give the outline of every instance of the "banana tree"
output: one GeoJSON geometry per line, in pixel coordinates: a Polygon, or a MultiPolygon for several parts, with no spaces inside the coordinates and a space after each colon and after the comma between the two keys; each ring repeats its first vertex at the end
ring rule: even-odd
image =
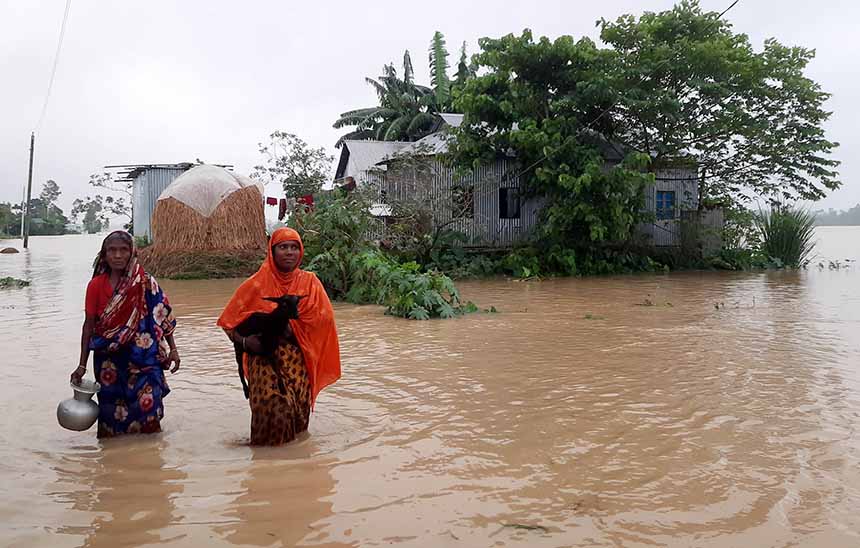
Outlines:
{"type": "Polygon", "coordinates": [[[434,107],[435,99],[433,89],[414,83],[414,72],[409,52],[405,51],[403,62],[403,74],[402,79],[393,64],[385,65],[381,76],[375,79],[366,77],[366,82],[374,88],[380,101],[378,106],[352,110],[342,113],[334,124],[334,128],[353,127],[353,131],[342,136],[337,143],[338,148],[346,139],[373,139],[389,141],[403,140],[408,141],[416,140],[428,134],[435,122],[434,107]]]}

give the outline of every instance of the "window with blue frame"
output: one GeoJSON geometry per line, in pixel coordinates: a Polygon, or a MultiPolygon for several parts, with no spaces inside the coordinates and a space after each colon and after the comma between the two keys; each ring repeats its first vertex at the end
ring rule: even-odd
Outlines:
{"type": "Polygon", "coordinates": [[[675,218],[676,199],[676,195],[675,191],[656,191],[656,216],[658,220],[666,220],[675,218]]]}

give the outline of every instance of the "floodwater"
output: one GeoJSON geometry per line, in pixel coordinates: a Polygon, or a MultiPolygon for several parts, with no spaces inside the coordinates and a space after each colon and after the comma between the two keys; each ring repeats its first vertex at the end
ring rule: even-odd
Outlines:
{"type": "MultiPolygon", "coordinates": [[[[496,280],[460,284],[466,297],[499,312],[446,321],[415,322],[386,317],[378,307],[335,306],[343,355],[343,379],[320,395],[308,436],[283,448],[247,447],[250,415],[235,373],[230,346],[213,322],[238,281],[164,282],[179,317],[177,341],[183,356],[182,369],[171,378],[163,434],[97,441],[94,429],[79,434],[61,429],[54,418],[57,402],[71,396],[67,378],[77,363],[84,290],[99,236],[32,238],[30,253],[0,256],[0,274],[32,279],[32,287],[0,293],[0,350],[3,380],[0,384],[0,546],[465,546],[859,546],[860,530],[860,267],[765,273],[692,273],[528,282],[496,280]]],[[[860,227],[819,228],[820,252],[827,259],[860,258],[860,227]]]]}

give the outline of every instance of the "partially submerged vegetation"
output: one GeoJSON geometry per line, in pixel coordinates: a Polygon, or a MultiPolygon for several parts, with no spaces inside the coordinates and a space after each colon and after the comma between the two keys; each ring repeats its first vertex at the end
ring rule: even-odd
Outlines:
{"type": "MultiPolygon", "coordinates": [[[[770,38],[758,50],[719,13],[703,11],[697,1],[683,1],[666,11],[599,21],[601,45],[589,39],[535,37],[527,28],[521,34],[481,39],[478,54],[459,62],[456,81],[445,75],[447,52],[438,32],[431,45],[432,86],[416,83],[408,54],[404,56],[402,77],[388,64],[380,81],[370,81],[379,93],[379,106],[345,112],[334,126],[355,128],[343,138],[415,141],[431,131],[432,119],[450,111],[463,114],[462,123],[450,130],[450,149],[437,157],[463,177],[502,156],[517,160],[518,196],[546,200],[533,238],[508,251],[467,251],[457,233],[422,227],[438,205],[432,203],[400,225],[387,226],[382,249],[401,264],[416,262],[422,272],[443,272],[452,277],[509,275],[525,279],[556,276],[658,272],[676,269],[747,269],[803,266],[804,260],[791,256],[748,207],[753,202],[816,200],[839,187],[838,162],[830,157],[837,144],[826,139],[823,125],[831,115],[824,107],[829,95],[804,73],[815,52],[801,47],[787,47],[770,38]],[[638,239],[636,227],[656,221],[654,211],[646,212],[645,195],[658,170],[695,165],[698,187],[690,218],[717,209],[725,211],[727,227],[704,235],[708,228],[678,215],[670,217],[680,229],[679,246],[657,249],[638,239]],[[709,238],[718,245],[706,246],[702,241],[709,238]],[[607,147],[615,158],[607,163],[607,147]]],[[[401,220],[396,202],[388,204],[401,220]]],[[[441,207],[451,208],[451,195],[441,207]]]]}
{"type": "Polygon", "coordinates": [[[19,279],[11,277],[2,277],[0,280],[0,289],[16,289],[26,287],[30,285],[29,281],[19,279]]]}
{"type": "Polygon", "coordinates": [[[815,247],[814,232],[815,217],[807,211],[798,207],[776,203],[768,210],[752,211],[743,209],[732,212],[723,233],[723,247],[719,254],[706,262],[707,267],[729,270],[751,270],[807,267],[815,247]]]}
{"type": "Polygon", "coordinates": [[[340,189],[326,195],[312,211],[301,208],[291,216],[290,224],[302,234],[305,250],[304,267],[316,273],[334,298],[358,304],[376,304],[385,306],[388,314],[419,320],[434,318],[448,318],[478,310],[474,304],[461,302],[459,293],[450,277],[438,271],[426,268],[413,261],[402,262],[384,252],[368,235],[373,220],[369,212],[369,200],[360,192],[349,193],[340,189]]]}
{"type": "Polygon", "coordinates": [[[813,215],[803,209],[793,208],[777,205],[767,212],[762,211],[756,217],[756,227],[761,235],[761,249],[762,253],[788,267],[794,268],[805,267],[809,262],[811,254],[815,245],[814,238],[814,229],[815,219],[813,215]]]}
{"type": "MultiPolygon", "coordinates": [[[[462,124],[450,131],[451,147],[438,157],[458,178],[504,155],[516,162],[517,198],[546,200],[536,231],[511,249],[471,249],[461,233],[433,220],[437,207],[457,208],[471,200],[469,187],[442,197],[443,205],[431,201],[412,205],[387,201],[392,214],[384,220],[370,216],[371,202],[386,201],[380,189],[337,190],[319,194],[328,157],[291,134],[275,131],[262,149],[267,161],[256,173],[281,184],[290,199],[314,195],[314,207],[299,204],[288,220],[303,235],[306,251],[304,267],[317,273],[334,299],[383,305],[389,314],[416,319],[452,317],[478,309],[462,300],[452,280],[460,278],[506,276],[524,279],[697,269],[739,270],[806,266],[813,246],[810,215],[784,205],[756,215],[749,203],[819,199],[841,185],[831,153],[837,145],[825,139],[823,125],[831,114],[823,108],[829,95],[803,73],[815,53],[768,40],[759,52],[718,13],[703,11],[696,1],[683,1],[669,11],[599,21],[602,46],[588,39],[534,37],[530,31],[480,41],[480,52],[468,59],[463,48],[455,77],[446,74],[447,54],[441,32],[434,35],[431,47],[432,85],[417,84],[408,52],[403,57],[402,74],[387,64],[380,78],[368,81],[378,92],[379,105],[344,112],[334,127],[352,129],[345,139],[416,140],[434,131],[443,113],[461,112],[462,124]],[[657,221],[654,209],[646,211],[646,196],[658,170],[694,166],[698,176],[696,197],[683,217],[674,202],[661,213],[679,229],[677,246],[656,249],[638,235],[637,226],[657,221]],[[712,230],[696,218],[721,209],[727,223],[712,230]]],[[[171,277],[245,276],[256,270],[263,254],[216,256],[186,254],[155,259],[175,262],[171,277]]]]}
{"type": "MultiPolygon", "coordinates": [[[[806,266],[812,248],[811,221],[807,213],[784,206],[776,206],[768,213],[745,213],[734,215],[721,236],[728,245],[717,256],[705,259],[699,254],[681,247],[652,256],[633,246],[603,246],[580,252],[558,246],[543,250],[539,242],[522,245],[512,250],[469,250],[463,247],[455,233],[445,234],[429,247],[415,244],[430,239],[429,234],[415,235],[414,226],[403,227],[411,236],[399,239],[397,223],[389,227],[390,240],[372,239],[373,223],[380,221],[370,215],[370,196],[368,192],[337,189],[322,196],[314,208],[298,207],[288,222],[302,234],[305,245],[305,267],[317,274],[333,298],[353,303],[384,305],[388,314],[413,319],[448,318],[479,310],[475,304],[463,301],[454,283],[454,279],[500,276],[528,279],[557,276],[573,276],[666,271],[685,268],[712,269],[796,268],[806,266]]],[[[646,300],[641,306],[658,306],[646,300]]]]}

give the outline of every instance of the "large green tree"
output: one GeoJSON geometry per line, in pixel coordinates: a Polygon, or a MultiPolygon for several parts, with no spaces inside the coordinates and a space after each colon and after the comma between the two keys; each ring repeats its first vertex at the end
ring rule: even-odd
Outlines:
{"type": "Polygon", "coordinates": [[[517,158],[525,192],[549,197],[544,228],[565,243],[623,240],[640,217],[641,191],[648,178],[643,172],[679,162],[694,162],[699,168],[701,200],[736,207],[757,196],[772,200],[817,199],[839,186],[835,161],[829,156],[836,144],[827,140],[822,126],[831,114],[822,108],[829,95],[803,73],[813,54],[807,49],[786,47],[768,39],[762,51],[756,52],[745,35],[735,34],[719,14],[703,12],[696,1],[686,1],[665,12],[622,17],[614,22],[600,21],[602,40],[611,47],[601,49],[589,40],[533,38],[531,32],[480,41],[481,51],[475,58],[483,73],[466,83],[455,104],[466,116],[452,151],[453,160],[462,167],[473,167],[510,152],[517,158]],[[604,157],[625,158],[623,163],[604,163],[604,157]]]}
{"type": "Polygon", "coordinates": [[[30,199],[28,211],[30,218],[30,234],[37,235],[58,235],[65,234],[68,220],[61,208],[56,205],[56,201],[61,194],[58,184],[53,180],[47,180],[43,185],[39,197],[30,199]]]}
{"type": "Polygon", "coordinates": [[[75,200],[70,214],[76,222],[81,221],[86,232],[90,234],[96,233],[109,227],[111,213],[116,214],[115,208],[116,204],[116,200],[111,196],[104,197],[100,195],[93,197],[87,196],[84,198],[75,200]]]}
{"type": "Polygon", "coordinates": [[[64,215],[64,211],[55,205],[44,202],[42,198],[33,198],[30,203],[30,213],[31,217],[30,226],[30,234],[35,235],[61,235],[66,233],[66,226],[70,220],[64,215]]]}
{"type": "MultiPolygon", "coordinates": [[[[35,216],[40,218],[47,223],[52,223],[52,218],[58,211],[61,216],[62,212],[56,205],[56,201],[62,193],[57,183],[53,180],[49,179],[44,184],[40,193],[39,198],[38,209],[31,209],[31,216],[35,216]]],[[[63,217],[66,222],[68,221],[63,217]]]]}
{"type": "Polygon", "coordinates": [[[840,186],[836,169],[838,162],[829,157],[836,144],[826,138],[823,125],[832,114],[823,108],[829,94],[804,74],[815,51],[800,47],[786,47],[774,39],[765,40],[763,48],[756,52],[746,35],[733,32],[731,24],[714,12],[704,12],[696,1],[684,1],[670,10],[658,13],[645,12],[638,18],[628,14],[613,21],[600,20],[601,39],[612,48],[612,62],[607,68],[613,98],[601,126],[608,138],[657,159],[691,156],[699,164],[702,197],[734,204],[756,196],[777,200],[816,200],[840,186]]]}
{"type": "Polygon", "coordinates": [[[54,205],[56,201],[62,193],[57,183],[49,178],[43,186],[39,196],[45,204],[54,205]]]}
{"type": "Polygon", "coordinates": [[[611,97],[606,88],[607,67],[611,65],[612,55],[587,39],[576,41],[571,36],[562,36],[554,41],[544,38],[535,41],[527,29],[521,36],[509,35],[499,39],[484,38],[479,42],[482,50],[474,59],[486,72],[467,81],[456,103],[465,116],[451,152],[453,161],[460,166],[473,167],[492,161],[500,154],[514,153],[519,165],[505,176],[511,179],[520,178],[522,194],[549,197],[544,213],[542,241],[568,246],[627,240],[639,218],[645,185],[651,179],[643,170],[648,156],[633,153],[621,164],[605,169],[604,150],[608,146],[589,124],[610,103],[611,97]]]}

